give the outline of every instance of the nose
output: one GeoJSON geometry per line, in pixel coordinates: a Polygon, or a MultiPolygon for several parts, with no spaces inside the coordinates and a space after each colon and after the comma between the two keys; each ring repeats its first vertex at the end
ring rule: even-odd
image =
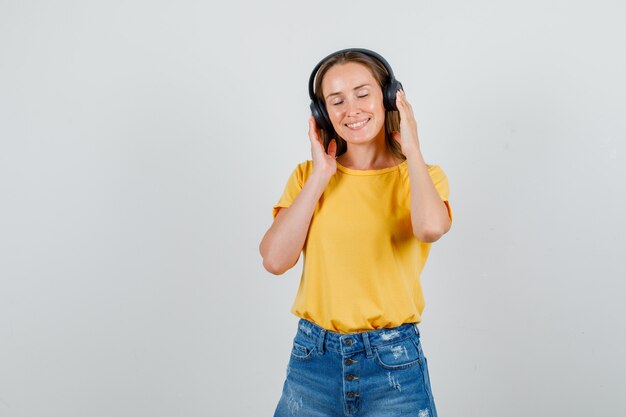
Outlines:
{"type": "Polygon", "coordinates": [[[350,115],[356,115],[360,114],[360,110],[358,101],[354,99],[347,99],[346,103],[347,107],[347,114],[350,115]]]}

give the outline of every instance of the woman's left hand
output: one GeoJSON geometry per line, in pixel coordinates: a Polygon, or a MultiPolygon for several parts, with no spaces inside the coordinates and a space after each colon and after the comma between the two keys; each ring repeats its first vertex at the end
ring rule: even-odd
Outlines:
{"type": "Polygon", "coordinates": [[[402,90],[398,90],[396,97],[396,105],[400,114],[400,132],[394,131],[392,135],[393,137],[401,146],[402,153],[406,156],[410,153],[420,151],[417,129],[417,124],[411,106],[402,90]]]}

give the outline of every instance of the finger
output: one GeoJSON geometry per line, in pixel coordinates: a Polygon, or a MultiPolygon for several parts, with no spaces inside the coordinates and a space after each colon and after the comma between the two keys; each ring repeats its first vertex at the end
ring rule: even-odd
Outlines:
{"type": "Polygon", "coordinates": [[[410,110],[412,110],[412,107],[410,103],[406,97],[406,95],[402,89],[401,91],[401,96],[403,104],[410,110]]]}
{"type": "Polygon", "coordinates": [[[404,104],[408,104],[408,102],[406,98],[406,96],[403,90],[399,90],[398,93],[399,98],[400,96],[400,101],[404,104]]]}
{"type": "Polygon", "coordinates": [[[402,90],[399,90],[400,100],[399,107],[401,106],[404,110],[404,111],[412,116],[413,114],[413,110],[411,105],[406,98],[406,96],[402,90]]]}
{"type": "Polygon", "coordinates": [[[328,155],[334,158],[336,158],[337,146],[336,140],[334,139],[332,139],[328,147],[328,155]]]}
{"type": "Polygon", "coordinates": [[[312,115],[309,118],[309,138],[312,140],[318,141],[319,143],[319,135],[317,130],[315,121],[312,115]]]}
{"type": "Polygon", "coordinates": [[[309,130],[310,131],[314,130],[315,126],[315,122],[313,116],[311,115],[308,120],[309,130]]]}
{"type": "Polygon", "coordinates": [[[402,115],[403,111],[404,113],[404,102],[400,93],[400,91],[399,90],[396,96],[396,106],[402,115]]]}

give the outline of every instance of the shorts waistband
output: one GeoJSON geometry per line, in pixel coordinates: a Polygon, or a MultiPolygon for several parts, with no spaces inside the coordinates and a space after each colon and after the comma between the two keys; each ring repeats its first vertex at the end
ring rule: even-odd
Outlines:
{"type": "Polygon", "coordinates": [[[366,351],[369,357],[371,354],[371,348],[392,343],[415,336],[420,337],[418,323],[405,323],[397,327],[380,329],[348,334],[335,332],[325,329],[318,325],[306,319],[300,318],[296,337],[303,337],[315,342],[318,352],[322,353],[326,349],[341,353],[343,355],[350,355],[362,351],[366,351]]]}

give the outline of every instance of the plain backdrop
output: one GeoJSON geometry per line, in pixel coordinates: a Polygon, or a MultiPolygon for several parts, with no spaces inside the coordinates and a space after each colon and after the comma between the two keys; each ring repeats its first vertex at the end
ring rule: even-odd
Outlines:
{"type": "Polygon", "coordinates": [[[433,245],[422,279],[427,303],[420,329],[440,417],[626,416],[625,236],[626,184],[626,55],[626,7],[621,1],[435,1],[391,2],[296,1],[228,2],[120,0],[98,1],[4,1],[0,1],[0,417],[127,417],[271,416],[280,396],[298,318],[289,312],[299,283],[303,260],[281,277],[265,272],[257,246],[272,220],[271,211],[295,165],[311,157],[307,128],[309,109],[307,82],[312,67],[326,54],[350,46],[375,50],[389,60],[416,114],[422,151],[428,163],[440,165],[448,176],[455,222],[450,232],[433,245]]]}

